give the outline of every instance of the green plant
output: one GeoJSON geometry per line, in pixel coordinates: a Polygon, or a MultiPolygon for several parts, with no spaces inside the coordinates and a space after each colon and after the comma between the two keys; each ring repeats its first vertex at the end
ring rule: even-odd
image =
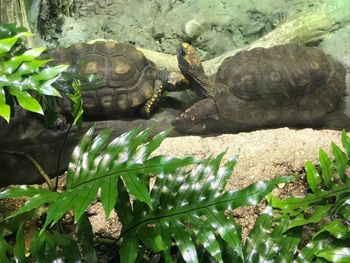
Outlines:
{"type": "Polygon", "coordinates": [[[350,262],[350,180],[349,176],[350,156],[350,139],[343,130],[341,139],[343,151],[333,142],[331,146],[334,160],[330,158],[322,148],[319,152],[320,169],[316,168],[310,161],[306,161],[306,180],[312,192],[303,197],[292,197],[284,200],[272,195],[268,198],[270,204],[273,208],[274,214],[272,215],[271,207],[258,219],[255,227],[260,229],[258,236],[254,230],[246,243],[253,243],[250,257],[256,259],[252,262],[260,262],[273,259],[277,262],[290,262],[294,259],[298,262],[330,262],[350,262]]]}
{"type": "MultiPolygon", "coordinates": [[[[163,132],[148,141],[152,129],[141,130],[133,129],[110,142],[110,132],[104,131],[94,138],[93,128],[88,131],[74,151],[68,168],[66,190],[60,193],[39,187],[28,186],[14,187],[0,193],[0,198],[13,198],[23,196],[29,197],[28,201],[16,212],[8,217],[6,221],[0,224],[0,230],[17,229],[17,242],[13,251],[14,257],[23,258],[24,249],[21,225],[30,217],[29,213],[46,213],[45,222],[31,242],[31,254],[38,263],[60,258],[70,261],[65,255],[72,253],[77,258],[96,260],[96,255],[93,251],[91,227],[84,212],[100,191],[102,205],[107,216],[115,209],[123,226],[120,238],[120,253],[121,262],[134,262],[141,259],[144,249],[161,253],[166,262],[172,262],[171,248],[175,242],[185,262],[198,262],[198,256],[202,253],[197,251],[198,244],[218,262],[223,262],[224,252],[221,248],[226,247],[225,251],[230,251],[230,257],[236,260],[244,260],[239,226],[230,218],[225,215],[226,210],[247,205],[255,205],[279,183],[289,181],[292,177],[283,177],[265,182],[257,182],[242,190],[224,192],[224,189],[236,163],[236,157],[220,166],[224,154],[204,160],[200,160],[190,157],[180,159],[167,156],[151,156],[169,132],[163,132]],[[72,246],[74,238],[67,238],[66,242],[62,242],[62,233],[58,233],[56,227],[59,221],[71,208],[74,212],[74,220],[83,237],[75,241],[79,245],[72,246]],[[156,174],[155,185],[150,189],[150,180],[156,174]]],[[[0,242],[0,256],[7,261],[6,252],[12,251],[3,238],[0,242]]]]}
{"type": "Polygon", "coordinates": [[[38,58],[46,48],[40,48],[26,49],[23,45],[23,38],[31,34],[27,32],[23,32],[23,28],[17,28],[12,24],[0,26],[0,115],[8,122],[10,121],[11,107],[14,112],[14,104],[18,103],[23,109],[44,115],[44,110],[47,110],[52,102],[47,102],[46,96],[60,97],[59,93],[52,85],[63,71],[67,68],[67,65],[60,65],[52,67],[45,66],[50,61],[38,58]],[[43,107],[33,95],[41,97],[43,107]]]}

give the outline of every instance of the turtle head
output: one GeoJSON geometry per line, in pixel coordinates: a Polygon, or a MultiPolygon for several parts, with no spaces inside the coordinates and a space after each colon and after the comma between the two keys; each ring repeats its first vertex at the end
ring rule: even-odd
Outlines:
{"type": "Polygon", "coordinates": [[[179,66],[186,67],[197,67],[201,66],[201,62],[199,58],[196,53],[196,51],[194,48],[194,47],[187,43],[183,42],[179,45],[177,52],[177,54],[179,66]]]}
{"type": "Polygon", "coordinates": [[[181,72],[184,76],[190,83],[196,93],[200,95],[200,97],[208,97],[209,91],[209,82],[207,76],[205,75],[203,67],[201,62],[194,47],[187,43],[182,42],[178,47],[177,52],[178,65],[181,72]]]}

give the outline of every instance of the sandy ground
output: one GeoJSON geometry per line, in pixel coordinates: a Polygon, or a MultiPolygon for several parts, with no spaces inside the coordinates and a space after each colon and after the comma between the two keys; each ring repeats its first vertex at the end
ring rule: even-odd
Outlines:
{"type": "Polygon", "coordinates": [[[239,159],[233,174],[227,187],[228,190],[245,187],[255,181],[269,179],[278,176],[299,173],[305,164],[306,160],[317,161],[320,146],[329,152],[331,142],[333,141],[340,144],[340,138],[341,132],[332,130],[318,130],[308,129],[296,130],[288,128],[279,128],[281,129],[261,130],[247,133],[227,134],[211,137],[204,138],[197,136],[190,136],[175,138],[167,138],[156,152],[159,154],[167,154],[178,157],[179,156],[192,155],[196,157],[205,158],[216,155],[227,150],[224,161],[232,157],[236,154],[239,154],[239,159]]]}
{"type": "MultiPolygon", "coordinates": [[[[188,136],[171,138],[167,138],[154,154],[170,155],[174,157],[181,157],[191,155],[201,158],[213,157],[222,152],[227,151],[222,163],[239,153],[239,159],[234,171],[225,189],[230,190],[245,187],[256,181],[269,179],[285,175],[304,175],[304,164],[308,159],[317,164],[319,148],[321,147],[329,154],[331,142],[341,145],[340,141],[341,131],[304,129],[298,130],[287,128],[282,128],[278,129],[263,130],[234,134],[227,134],[211,137],[188,136]]],[[[106,225],[102,205],[98,202],[89,209],[94,232],[99,236],[118,238],[121,228],[114,214],[106,225]]],[[[261,203],[257,206],[253,207],[246,207],[235,209],[233,213],[234,219],[242,226],[243,240],[245,238],[254,225],[256,217],[261,213],[265,206],[265,203],[261,203]]],[[[300,196],[304,195],[306,190],[303,176],[299,176],[301,179],[294,183],[288,185],[276,192],[281,195],[290,196],[300,196]]]]}

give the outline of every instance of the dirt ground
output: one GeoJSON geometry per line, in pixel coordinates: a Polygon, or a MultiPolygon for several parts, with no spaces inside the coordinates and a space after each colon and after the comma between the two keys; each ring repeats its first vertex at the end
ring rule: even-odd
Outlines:
{"type": "MultiPolygon", "coordinates": [[[[252,183],[259,180],[266,180],[277,176],[290,175],[295,175],[300,179],[295,182],[285,186],[283,189],[278,189],[275,194],[287,196],[303,196],[306,191],[304,177],[304,164],[308,159],[317,164],[319,148],[321,147],[328,153],[330,153],[330,146],[332,141],[340,145],[341,131],[304,129],[298,130],[287,128],[282,128],[278,129],[264,130],[234,134],[226,134],[213,137],[185,136],[186,137],[167,138],[162,144],[155,154],[170,155],[174,157],[180,157],[191,155],[200,158],[206,158],[211,156],[215,156],[221,152],[226,151],[223,163],[237,154],[239,154],[239,160],[230,179],[226,188],[229,190],[246,187],[252,183]]],[[[101,237],[111,237],[115,238],[119,235],[121,228],[115,217],[111,218],[106,225],[102,207],[100,203],[96,203],[89,210],[94,232],[101,237]]],[[[262,211],[265,206],[264,202],[255,207],[247,207],[236,209],[233,214],[235,219],[242,225],[244,239],[253,226],[256,218],[262,211]]]]}
{"type": "MultiPolygon", "coordinates": [[[[245,187],[258,180],[265,180],[285,175],[294,175],[299,179],[273,192],[280,196],[303,196],[307,190],[303,168],[307,159],[317,164],[319,148],[321,147],[330,154],[331,141],[341,146],[340,139],[341,131],[304,129],[298,130],[287,128],[264,130],[234,134],[226,134],[213,137],[186,136],[182,137],[166,138],[155,154],[169,155],[175,157],[181,157],[190,155],[201,158],[213,157],[222,152],[227,151],[222,163],[239,153],[238,162],[226,188],[230,190],[245,187]]],[[[119,222],[117,215],[113,212],[110,219],[106,221],[101,203],[97,200],[88,210],[89,217],[96,237],[102,240],[117,239],[122,227],[119,222]]],[[[234,220],[242,226],[243,241],[254,225],[256,219],[266,206],[266,202],[262,202],[258,205],[253,207],[244,207],[236,209],[232,213],[234,220]]],[[[113,255],[113,250],[104,245],[98,245],[97,250],[102,262],[108,262],[113,255]]],[[[8,202],[0,202],[1,214],[8,214],[10,210],[17,210],[19,205],[22,201],[12,203],[8,202]]],[[[72,214],[66,216],[64,221],[70,225],[72,220],[72,214]]]]}

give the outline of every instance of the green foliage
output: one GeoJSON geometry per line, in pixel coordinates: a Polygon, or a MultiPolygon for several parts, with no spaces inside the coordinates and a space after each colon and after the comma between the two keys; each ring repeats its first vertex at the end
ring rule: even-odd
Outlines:
{"type": "MultiPolygon", "coordinates": [[[[100,192],[102,205],[107,216],[115,209],[123,226],[120,238],[120,254],[121,262],[133,262],[142,255],[143,248],[162,254],[167,263],[172,261],[171,248],[175,241],[182,257],[187,262],[199,262],[198,246],[220,263],[226,257],[223,247],[232,252],[230,256],[239,262],[244,260],[244,254],[242,249],[240,227],[229,217],[225,216],[225,211],[241,206],[255,205],[279,183],[289,181],[292,177],[283,177],[264,182],[257,182],[244,189],[228,192],[224,191],[227,181],[233,170],[236,163],[236,157],[221,166],[223,155],[203,160],[197,160],[193,157],[177,158],[166,156],[151,156],[167,135],[168,131],[160,133],[149,140],[151,129],[141,131],[134,129],[110,141],[110,132],[104,131],[95,137],[93,127],[84,136],[74,151],[68,168],[66,190],[62,192],[53,192],[41,187],[27,186],[13,187],[0,193],[0,198],[14,198],[24,196],[29,197],[28,201],[16,212],[8,216],[6,226],[12,225],[8,222],[14,220],[19,227],[27,218],[26,214],[39,209],[44,209],[46,216],[44,224],[31,243],[31,254],[37,262],[46,262],[65,257],[69,246],[76,258],[89,258],[88,262],[96,262],[96,255],[92,246],[92,231],[84,212],[100,192]],[[74,213],[74,218],[77,228],[81,251],[77,250],[69,236],[64,240],[63,236],[54,230],[57,223],[71,209],[74,213]],[[151,189],[150,185],[151,178],[156,174],[156,181],[151,189]]],[[[15,255],[20,257],[23,250],[19,242],[15,255]]],[[[8,248],[5,241],[3,252],[8,248]]],[[[0,231],[5,226],[1,222],[0,231]]]]}
{"type": "Polygon", "coordinates": [[[51,60],[45,60],[38,58],[45,49],[41,48],[25,49],[22,44],[23,38],[31,34],[27,32],[23,32],[23,28],[16,28],[13,24],[0,26],[0,116],[9,122],[12,110],[15,100],[23,109],[40,114],[44,113],[42,107],[34,95],[43,97],[48,96],[53,96],[60,97],[59,93],[52,85],[63,71],[67,68],[67,65],[59,65],[50,67],[44,65],[51,60]]]}
{"type": "Polygon", "coordinates": [[[320,168],[316,168],[309,160],[305,165],[306,177],[311,192],[302,197],[294,197],[283,199],[271,195],[268,197],[269,205],[257,219],[253,229],[242,246],[240,226],[224,212],[242,206],[255,205],[274,189],[277,184],[291,181],[291,177],[281,177],[269,181],[257,182],[243,189],[232,191],[225,191],[225,186],[235,166],[237,158],[231,159],[222,165],[223,153],[214,158],[199,160],[192,157],[180,158],[152,155],[167,135],[168,131],[160,133],[149,140],[152,129],[141,130],[134,129],[110,141],[110,132],[104,130],[94,138],[94,128],[90,128],[74,151],[68,168],[66,190],[62,192],[53,192],[41,187],[28,186],[14,187],[0,193],[0,198],[29,197],[28,201],[16,212],[8,216],[6,220],[0,223],[0,231],[5,236],[17,231],[15,246],[9,245],[5,238],[0,238],[0,262],[10,262],[8,256],[12,255],[19,262],[25,261],[26,250],[24,239],[23,226],[26,221],[34,216],[46,215],[44,224],[35,234],[30,246],[30,253],[36,262],[51,262],[57,260],[72,262],[83,260],[87,262],[98,262],[98,257],[94,250],[92,229],[85,211],[99,194],[107,219],[115,209],[123,227],[118,244],[120,262],[150,262],[144,256],[146,250],[161,254],[165,262],[172,262],[174,255],[174,243],[180,254],[179,262],[350,262],[350,195],[349,176],[350,154],[350,139],[343,130],[341,138],[343,149],[332,143],[333,157],[329,157],[323,149],[319,151],[320,168]],[[57,224],[68,211],[73,211],[77,231],[76,238],[60,233],[56,228],[57,224]],[[155,181],[152,187],[151,180],[154,176],[155,181]]]}
{"type": "Polygon", "coordinates": [[[78,80],[73,80],[72,85],[73,93],[67,93],[68,98],[70,99],[72,105],[72,109],[73,125],[77,125],[79,127],[83,126],[82,125],[83,117],[82,119],[83,113],[83,104],[81,90],[82,92],[81,82],[78,80]]]}
{"type": "MultiPolygon", "coordinates": [[[[350,262],[350,183],[349,175],[350,157],[350,139],[343,130],[341,138],[343,150],[334,143],[331,144],[333,159],[328,156],[324,150],[319,150],[320,172],[309,160],[306,164],[306,173],[307,181],[312,192],[303,197],[293,197],[283,200],[273,196],[269,197],[270,204],[275,210],[276,216],[274,221],[280,224],[285,220],[286,226],[283,231],[283,235],[289,235],[294,232],[305,230],[305,227],[313,227],[315,230],[307,240],[306,245],[303,245],[297,255],[296,262],[312,262],[316,261],[329,262],[350,262]]],[[[284,236],[282,240],[286,240],[284,236]]]]}

